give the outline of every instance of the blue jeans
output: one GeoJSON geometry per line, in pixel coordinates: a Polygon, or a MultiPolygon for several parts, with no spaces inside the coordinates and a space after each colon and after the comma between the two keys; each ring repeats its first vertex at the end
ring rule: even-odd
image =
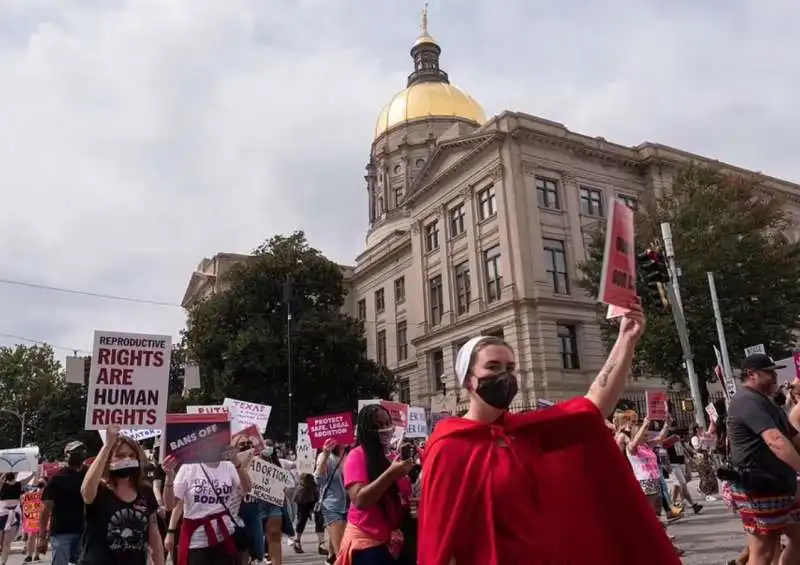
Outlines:
{"type": "Polygon", "coordinates": [[[265,516],[263,510],[263,503],[258,500],[253,502],[243,502],[240,507],[239,516],[243,522],[249,538],[250,546],[249,552],[252,558],[256,560],[263,560],[265,556],[265,538],[262,520],[265,516]]]}
{"type": "Polygon", "coordinates": [[[59,534],[51,536],[52,546],[52,565],[67,565],[70,563],[77,563],[80,554],[81,534],[59,534]]]}

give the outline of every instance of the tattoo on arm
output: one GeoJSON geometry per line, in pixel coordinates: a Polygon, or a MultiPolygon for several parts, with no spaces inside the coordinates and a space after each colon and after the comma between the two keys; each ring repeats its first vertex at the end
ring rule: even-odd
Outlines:
{"type": "Polygon", "coordinates": [[[596,381],[599,386],[603,388],[607,386],[609,375],[613,370],[616,366],[616,362],[612,360],[607,363],[603,368],[597,377],[596,381]]]}

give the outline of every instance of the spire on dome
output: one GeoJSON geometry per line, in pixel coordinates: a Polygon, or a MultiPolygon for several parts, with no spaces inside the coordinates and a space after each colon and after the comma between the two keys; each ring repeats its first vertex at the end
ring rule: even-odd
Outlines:
{"type": "Polygon", "coordinates": [[[421,26],[421,33],[412,47],[411,51],[411,55],[414,61],[414,71],[409,75],[407,86],[409,87],[415,84],[426,82],[432,82],[449,83],[449,79],[447,73],[440,69],[439,62],[441,49],[434,39],[431,37],[428,31],[428,3],[425,2],[421,15],[420,28],[421,26]]]}

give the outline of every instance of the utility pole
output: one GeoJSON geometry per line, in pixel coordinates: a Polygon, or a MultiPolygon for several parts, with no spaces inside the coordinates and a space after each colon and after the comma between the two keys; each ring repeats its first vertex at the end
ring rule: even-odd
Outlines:
{"type": "Polygon", "coordinates": [[[293,446],[293,386],[294,388],[293,367],[292,338],[292,307],[293,285],[291,275],[287,274],[284,286],[284,301],[286,306],[287,322],[287,367],[288,389],[288,423],[289,447],[293,446]]]}
{"type": "Polygon", "coordinates": [[[686,368],[694,407],[695,420],[697,424],[704,428],[706,427],[705,413],[700,393],[698,380],[693,361],[693,354],[691,349],[681,296],[678,274],[679,270],[676,259],[670,224],[664,221],[661,225],[662,238],[668,262],[668,266],[670,274],[669,297],[676,328],[683,353],[686,368]]]}
{"type": "MultiPolygon", "coordinates": [[[[707,272],[708,280],[715,319],[718,338],[723,365],[723,371],[728,382],[734,382],[733,377],[724,329],[713,272],[707,272]]],[[[727,384],[725,381],[723,384],[727,389],[727,384]]]]}

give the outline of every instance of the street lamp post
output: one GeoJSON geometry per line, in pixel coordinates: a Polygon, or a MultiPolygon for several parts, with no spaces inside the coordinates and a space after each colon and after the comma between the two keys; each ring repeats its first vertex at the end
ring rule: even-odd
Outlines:
{"type": "Polygon", "coordinates": [[[15,416],[19,420],[21,428],[20,433],[20,447],[24,447],[25,429],[25,415],[16,411],[8,409],[0,408],[0,412],[6,413],[15,416]]]}

